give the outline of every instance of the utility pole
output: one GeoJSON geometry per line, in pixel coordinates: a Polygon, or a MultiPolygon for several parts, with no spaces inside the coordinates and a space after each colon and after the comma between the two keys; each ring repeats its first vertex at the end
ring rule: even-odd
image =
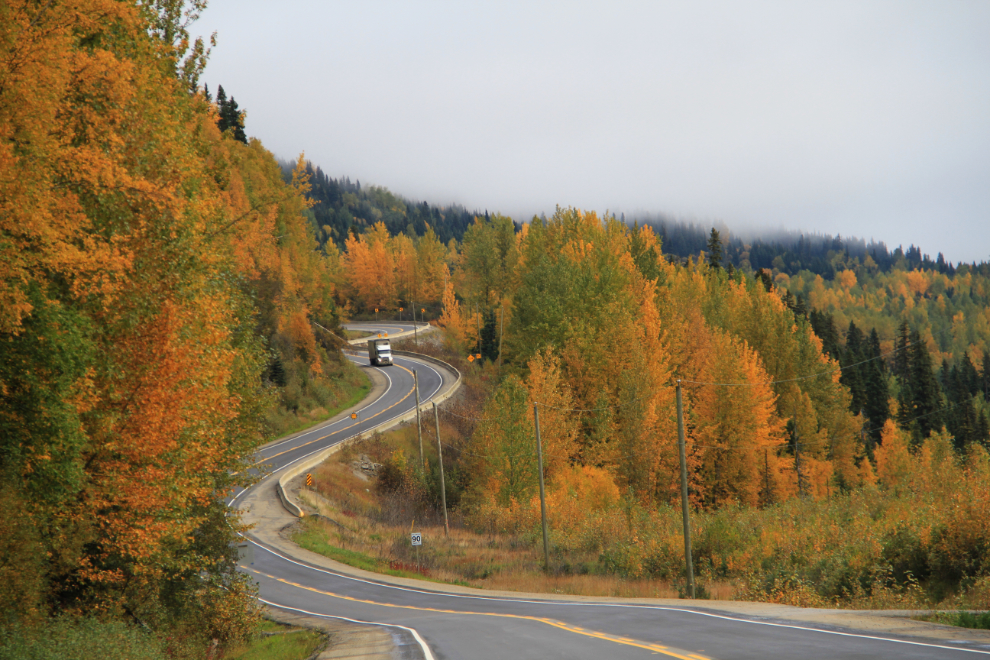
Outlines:
{"type": "Polygon", "coordinates": [[[498,368],[500,373],[502,361],[502,346],[504,330],[504,301],[500,301],[500,325],[499,338],[498,361],[498,368]]]}
{"type": "Polygon", "coordinates": [[[420,396],[418,384],[418,371],[413,369],[415,389],[416,401],[416,408],[417,426],[419,445],[419,451],[421,463],[421,467],[425,473],[425,461],[423,447],[420,404],[420,396]]]}
{"type": "Polygon", "coordinates": [[[480,354],[482,351],[481,322],[479,309],[479,305],[476,301],[476,312],[478,332],[478,353],[480,354]]]}
{"type": "Polygon", "coordinates": [[[541,509],[542,531],[545,560],[545,571],[549,572],[549,561],[548,538],[545,494],[540,427],[538,409],[538,404],[534,404],[534,413],[537,451],[539,478],[541,509]]]}
{"type": "Polygon", "coordinates": [[[441,445],[439,420],[437,404],[433,401],[433,406],[435,419],[438,457],[440,472],[442,503],[444,515],[445,536],[449,536],[449,525],[447,507],[446,503],[444,470],[442,460],[442,449],[441,445]]]}
{"type": "Polygon", "coordinates": [[[770,504],[772,501],[770,490],[769,479],[768,452],[768,448],[765,448],[765,481],[766,503],[770,504]]]}
{"type": "Polygon", "coordinates": [[[799,496],[804,496],[805,492],[805,487],[801,472],[800,453],[800,442],[797,430],[796,420],[795,422],[795,466],[797,477],[799,496]]]}
{"type": "Polygon", "coordinates": [[[681,478],[681,496],[687,582],[690,598],[695,599],[695,589],[689,518],[688,491],[686,460],[685,437],[683,418],[681,382],[679,378],[676,382],[676,398],[678,433],[678,442],[681,478]]]}
{"type": "Polygon", "coordinates": [[[415,302],[413,299],[412,304],[412,313],[414,329],[414,342],[416,347],[418,348],[418,335],[417,331],[418,329],[416,323],[415,306],[415,302]]]}

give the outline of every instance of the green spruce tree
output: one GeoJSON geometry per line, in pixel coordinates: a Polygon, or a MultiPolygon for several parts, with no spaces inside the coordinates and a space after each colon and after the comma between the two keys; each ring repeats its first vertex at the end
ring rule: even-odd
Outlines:
{"type": "Polygon", "coordinates": [[[931,357],[925,344],[916,330],[910,334],[908,378],[911,384],[910,417],[907,421],[915,443],[919,443],[934,431],[940,430],[943,423],[941,389],[932,367],[931,357]]]}
{"type": "Polygon", "coordinates": [[[869,419],[868,425],[869,433],[875,444],[879,442],[884,424],[890,415],[889,394],[885,364],[882,355],[878,333],[873,328],[867,341],[864,356],[871,361],[863,365],[865,393],[864,415],[869,419]]]}
{"type": "Polygon", "coordinates": [[[710,264],[713,269],[719,269],[722,267],[723,253],[719,232],[713,227],[707,243],[708,251],[708,259],[710,264]]]}
{"type": "Polygon", "coordinates": [[[863,351],[864,337],[862,331],[851,321],[846,334],[846,344],[840,363],[843,367],[840,377],[840,382],[848,387],[852,396],[850,404],[850,411],[857,414],[865,411],[866,403],[866,386],[862,367],[864,359],[863,351]]]}

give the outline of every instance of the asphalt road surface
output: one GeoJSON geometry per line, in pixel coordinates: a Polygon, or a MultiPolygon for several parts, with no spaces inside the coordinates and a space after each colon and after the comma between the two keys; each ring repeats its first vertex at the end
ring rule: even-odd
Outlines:
{"type": "MultiPolygon", "coordinates": [[[[965,644],[859,632],[849,629],[809,626],[789,621],[731,615],[698,607],[672,607],[624,604],[613,602],[542,600],[540,596],[508,598],[447,593],[433,590],[428,582],[418,589],[358,578],[312,565],[271,548],[255,539],[250,565],[241,566],[258,581],[263,601],[290,611],[391,625],[397,638],[416,639],[399,647],[403,656],[441,659],[564,658],[629,658],[670,657],[686,659],[786,659],[815,660],[893,658],[904,659],[990,657],[990,645],[965,644]]],[[[377,368],[387,377],[388,387],[380,397],[360,407],[357,420],[347,418],[265,447],[257,459],[277,471],[306,456],[411,410],[415,405],[412,370],[419,370],[421,398],[425,402],[442,388],[442,371],[425,363],[397,356],[393,367],[369,367],[366,358],[351,358],[368,369],[377,368]]],[[[392,335],[411,328],[410,324],[363,324],[360,329],[392,335]]]]}

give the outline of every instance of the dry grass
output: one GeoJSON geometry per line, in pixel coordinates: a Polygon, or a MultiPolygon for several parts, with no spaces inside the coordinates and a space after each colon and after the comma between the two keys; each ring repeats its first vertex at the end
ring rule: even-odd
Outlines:
{"type": "MultiPolygon", "coordinates": [[[[548,576],[542,569],[542,551],[520,538],[503,536],[491,537],[455,527],[446,536],[442,526],[424,526],[411,520],[409,525],[388,525],[355,511],[354,503],[362,499],[358,493],[347,505],[325,498],[317,491],[304,491],[303,497],[323,515],[333,521],[310,519],[296,538],[303,546],[317,551],[321,550],[311,537],[318,536],[326,543],[323,554],[363,569],[485,589],[592,596],[670,598],[678,597],[677,589],[664,581],[627,579],[613,575],[567,574],[567,565],[558,559],[550,560],[556,571],[548,576]],[[423,544],[418,551],[409,543],[412,529],[423,534],[423,544]]],[[[732,597],[722,586],[718,596],[732,597]]]]}
{"type": "MultiPolygon", "coordinates": [[[[341,452],[314,472],[314,488],[302,490],[301,497],[325,518],[309,518],[294,538],[303,546],[359,568],[485,589],[612,597],[677,598],[679,591],[666,580],[632,579],[597,573],[597,554],[593,552],[551,556],[551,574],[544,573],[542,546],[525,535],[497,534],[478,534],[463,527],[459,516],[455,514],[449,534],[445,534],[441,517],[412,504],[401,493],[388,495],[376,492],[375,481],[354,467],[353,462],[366,453],[377,454],[374,441],[341,452]],[[410,532],[414,530],[423,534],[423,544],[418,551],[410,544],[410,532]]],[[[418,442],[414,425],[396,431],[379,451],[390,451],[397,447],[418,457],[418,442]]],[[[714,597],[731,598],[733,591],[727,583],[708,589],[714,597]]]]}

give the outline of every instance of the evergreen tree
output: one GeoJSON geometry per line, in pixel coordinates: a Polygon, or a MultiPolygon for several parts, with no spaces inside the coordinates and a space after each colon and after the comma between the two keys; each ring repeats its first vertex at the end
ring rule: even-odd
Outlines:
{"type": "Polygon", "coordinates": [[[952,387],[954,387],[958,379],[958,372],[954,366],[950,367],[946,358],[943,358],[942,363],[937,375],[938,381],[943,391],[947,394],[949,394],[952,387]]]}
{"type": "Polygon", "coordinates": [[[953,435],[955,446],[961,451],[974,442],[979,441],[980,427],[980,419],[970,396],[964,395],[962,399],[955,402],[948,411],[946,429],[953,435]]]}
{"type": "Polygon", "coordinates": [[[986,448],[990,448],[990,421],[985,410],[980,412],[978,417],[977,434],[977,441],[981,443],[986,448]]]}
{"type": "Polygon", "coordinates": [[[218,121],[218,126],[222,133],[231,130],[233,138],[244,143],[247,143],[246,135],[244,131],[243,120],[242,114],[234,97],[228,98],[221,84],[217,91],[218,121]]]}
{"type": "MultiPolygon", "coordinates": [[[[216,100],[217,101],[218,111],[220,111],[221,117],[220,122],[224,121],[223,120],[222,115],[222,110],[226,107],[227,99],[225,91],[221,84],[218,88],[216,100]]],[[[221,124],[220,128],[223,130],[224,128],[221,124]]]]}
{"type": "Polygon", "coordinates": [[[763,284],[764,288],[768,292],[772,291],[773,287],[773,281],[770,275],[767,270],[759,270],[756,274],[756,279],[763,284]]]}
{"type": "Polygon", "coordinates": [[[480,352],[483,358],[487,359],[492,362],[496,361],[498,357],[499,344],[498,329],[496,310],[493,308],[484,312],[480,340],[480,352]]]}
{"type": "Polygon", "coordinates": [[[942,397],[939,385],[932,368],[931,357],[925,344],[916,330],[910,334],[908,377],[910,382],[909,417],[905,418],[911,431],[915,442],[919,443],[933,431],[939,430],[942,425],[942,397]]]}
{"type": "Polygon", "coordinates": [[[981,380],[981,387],[984,397],[984,401],[990,401],[990,351],[985,351],[983,356],[981,380]]]}
{"type": "Polygon", "coordinates": [[[712,267],[718,269],[722,267],[723,254],[721,241],[719,233],[715,228],[712,228],[710,236],[707,243],[709,261],[712,267]]]}
{"type": "Polygon", "coordinates": [[[840,363],[843,368],[839,381],[848,387],[852,395],[850,406],[850,411],[856,414],[863,412],[866,406],[866,386],[862,367],[863,357],[864,340],[862,331],[856,326],[854,322],[850,322],[846,337],[846,345],[840,363]]]}
{"type": "Polygon", "coordinates": [[[838,332],[835,326],[833,316],[829,313],[812,310],[809,318],[812,328],[815,333],[822,341],[822,351],[832,359],[841,362],[841,351],[839,341],[838,332]]]}
{"type": "Polygon", "coordinates": [[[869,421],[869,432],[874,442],[879,442],[884,424],[890,415],[888,386],[885,365],[882,355],[878,333],[873,329],[866,344],[864,356],[871,361],[863,365],[865,392],[865,402],[863,411],[869,421]]]}
{"type": "Polygon", "coordinates": [[[906,320],[901,322],[895,340],[895,353],[893,357],[893,374],[902,380],[906,378],[908,374],[909,354],[908,349],[909,343],[909,327],[906,320]]]}
{"type": "Polygon", "coordinates": [[[959,374],[960,384],[967,393],[972,397],[982,390],[979,374],[977,372],[968,352],[966,352],[959,366],[959,374]]]}

